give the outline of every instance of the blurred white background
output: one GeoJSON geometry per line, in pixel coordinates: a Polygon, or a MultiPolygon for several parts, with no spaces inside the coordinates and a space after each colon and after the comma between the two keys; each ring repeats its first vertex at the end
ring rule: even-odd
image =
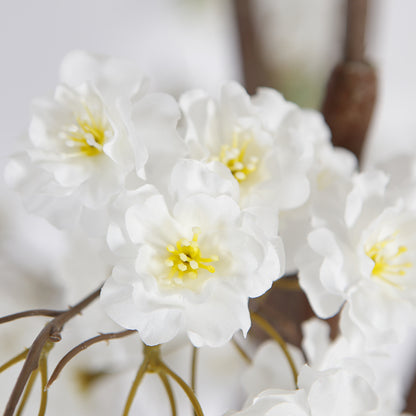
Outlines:
{"type": "MultiPolygon", "coordinates": [[[[178,94],[186,88],[203,87],[214,93],[224,79],[241,79],[237,34],[231,1],[217,0],[64,0],[16,0],[0,2],[0,48],[2,55],[0,70],[0,134],[2,158],[13,149],[18,136],[24,132],[30,117],[30,103],[33,98],[51,93],[58,80],[58,70],[61,59],[69,51],[75,48],[132,59],[152,77],[155,88],[178,94]]],[[[416,30],[413,20],[416,10],[416,3],[412,0],[373,0],[368,32],[368,54],[378,67],[380,79],[380,97],[372,131],[372,141],[376,142],[376,152],[371,143],[370,150],[379,158],[409,147],[416,121],[413,115],[413,104],[416,94],[415,74],[416,60],[413,46],[416,30]],[[394,147],[379,148],[379,140],[387,142],[394,140],[394,147]]],[[[301,77],[317,78],[310,89],[321,89],[330,68],[339,55],[339,43],[342,36],[342,0],[256,0],[257,13],[264,38],[264,53],[267,61],[273,64],[280,63],[282,72],[288,67],[298,76],[297,84],[303,86],[301,77]]]]}

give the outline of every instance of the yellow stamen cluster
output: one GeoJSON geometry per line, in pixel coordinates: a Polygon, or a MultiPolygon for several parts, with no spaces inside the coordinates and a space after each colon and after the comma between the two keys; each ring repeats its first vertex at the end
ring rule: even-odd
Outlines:
{"type": "Polygon", "coordinates": [[[393,281],[391,279],[397,276],[404,276],[406,273],[406,268],[412,267],[412,263],[408,262],[397,262],[397,259],[403,254],[407,252],[407,246],[399,246],[395,249],[394,244],[397,233],[396,234],[374,244],[366,251],[366,255],[372,259],[375,263],[372,272],[372,276],[376,277],[387,283],[396,287],[400,287],[400,285],[393,281]]]}
{"type": "Polygon", "coordinates": [[[200,233],[200,229],[197,227],[193,227],[193,237],[191,241],[184,239],[177,240],[176,247],[170,244],[166,247],[168,252],[170,253],[169,257],[165,260],[165,264],[170,268],[168,279],[178,284],[182,284],[185,277],[194,280],[198,278],[198,271],[203,268],[211,273],[215,272],[215,267],[207,263],[218,261],[219,257],[216,255],[206,258],[202,257],[198,243],[198,237],[200,233]]]}
{"type": "Polygon", "coordinates": [[[228,144],[221,146],[220,155],[215,159],[221,162],[230,169],[231,172],[238,182],[242,182],[246,180],[249,174],[250,174],[256,170],[259,160],[256,156],[250,156],[247,161],[246,152],[248,144],[254,139],[250,138],[244,140],[241,144],[237,133],[234,133],[231,145],[228,144]]]}
{"type": "Polygon", "coordinates": [[[87,105],[84,105],[85,112],[83,116],[76,116],[77,123],[68,128],[65,135],[66,143],[69,147],[74,147],[86,156],[95,156],[101,153],[106,139],[106,124],[105,119],[101,116],[96,118],[87,105]]]}

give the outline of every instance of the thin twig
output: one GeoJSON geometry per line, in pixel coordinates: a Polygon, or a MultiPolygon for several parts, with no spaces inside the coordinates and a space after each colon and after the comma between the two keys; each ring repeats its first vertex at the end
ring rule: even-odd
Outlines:
{"type": "Polygon", "coordinates": [[[30,376],[38,367],[42,351],[45,345],[49,341],[56,342],[60,340],[60,334],[63,328],[64,324],[80,313],[82,310],[100,296],[101,286],[91,294],[77,304],[61,314],[57,316],[45,326],[35,339],[27,355],[26,359],[5,409],[4,416],[12,416],[30,376]]]}
{"type": "Polygon", "coordinates": [[[238,343],[235,339],[232,339],[231,341],[234,346],[240,354],[242,358],[246,361],[246,363],[250,364],[252,361],[250,357],[248,355],[238,343]]]}
{"type": "Polygon", "coordinates": [[[22,318],[27,317],[40,316],[51,317],[55,317],[60,315],[66,311],[64,310],[60,310],[38,309],[33,309],[35,310],[30,310],[17,313],[8,315],[1,318],[0,319],[0,324],[6,323],[12,321],[22,318]]]}
{"type": "Polygon", "coordinates": [[[252,312],[251,315],[251,319],[261,328],[273,339],[278,343],[287,359],[291,369],[293,376],[294,382],[297,389],[297,383],[298,375],[296,367],[289,351],[286,343],[283,339],[278,333],[266,320],[256,313],[252,312]]]}
{"type": "Polygon", "coordinates": [[[173,392],[170,382],[165,373],[161,372],[157,372],[165,388],[170,403],[172,416],[176,416],[177,414],[175,398],[173,392]]]}
{"type": "Polygon", "coordinates": [[[106,340],[121,338],[132,334],[136,332],[135,330],[126,330],[121,332],[113,333],[101,334],[97,336],[87,340],[70,350],[59,362],[55,368],[49,380],[46,385],[47,390],[57,378],[63,369],[66,364],[79,353],[92,345],[102,341],[108,341],[106,340]]]}
{"type": "Polygon", "coordinates": [[[195,411],[197,416],[204,416],[202,409],[199,402],[190,386],[179,376],[175,373],[161,361],[158,366],[160,370],[164,372],[174,379],[184,391],[191,403],[195,411]]]}

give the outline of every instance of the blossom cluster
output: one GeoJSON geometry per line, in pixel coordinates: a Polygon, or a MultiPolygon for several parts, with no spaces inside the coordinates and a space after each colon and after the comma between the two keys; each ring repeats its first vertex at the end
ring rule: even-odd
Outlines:
{"type": "Polygon", "coordinates": [[[177,100],[168,94],[151,92],[147,78],[130,62],[73,51],[63,60],[59,83],[53,96],[35,101],[26,150],[10,159],[5,172],[7,183],[21,193],[27,210],[43,217],[60,229],[81,228],[87,235],[106,243],[106,262],[111,263],[111,273],[101,292],[101,306],[111,319],[123,328],[136,330],[144,344],[152,347],[186,337],[194,347],[221,347],[240,330],[245,337],[251,326],[249,299],[264,295],[275,281],[294,271],[298,272],[299,282],[317,316],[325,319],[340,313],[340,334],[335,341],[329,341],[325,322],[309,321],[304,327],[303,349],[308,362],[295,347],[290,347],[299,373],[295,381],[279,348],[269,343],[260,347],[242,382],[251,398],[237,415],[357,415],[392,416],[401,414],[403,392],[394,376],[386,383],[378,361],[385,355],[388,344],[400,342],[416,321],[416,211],[414,161],[407,157],[373,169],[359,172],[354,155],[331,144],[329,130],[320,114],[289,103],[275,90],[262,88],[252,97],[236,82],[225,83],[217,100],[200,90],[186,92],[177,100]]]}

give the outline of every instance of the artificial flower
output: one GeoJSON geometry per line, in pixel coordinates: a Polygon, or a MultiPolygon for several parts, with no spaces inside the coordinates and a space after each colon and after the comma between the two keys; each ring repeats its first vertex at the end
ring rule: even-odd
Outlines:
{"type": "Polygon", "coordinates": [[[270,205],[280,210],[291,209],[301,205],[308,198],[309,184],[305,173],[311,162],[311,141],[325,137],[328,133],[324,124],[316,113],[301,110],[291,103],[285,101],[281,95],[272,89],[262,88],[251,98],[241,86],[231,81],[222,88],[220,100],[218,102],[201,91],[190,91],[181,96],[180,103],[184,114],[185,128],[184,137],[189,149],[189,156],[216,167],[218,173],[239,185],[239,202],[242,207],[270,205]]]}
{"type": "Polygon", "coordinates": [[[387,180],[386,176],[380,172],[367,172],[356,176],[354,184],[345,201],[344,219],[340,220],[328,218],[328,222],[313,230],[308,237],[309,246],[300,252],[298,258],[300,283],[308,297],[315,312],[321,317],[328,317],[338,312],[346,301],[345,311],[349,318],[374,345],[380,342],[393,341],[415,322],[415,299],[416,293],[415,278],[416,242],[415,237],[416,215],[400,201],[392,207],[385,195],[387,180]]]}
{"type": "Polygon", "coordinates": [[[163,94],[145,94],[145,80],[135,66],[122,60],[90,55],[81,51],[74,51],[64,58],[61,69],[61,82],[56,89],[53,97],[36,100],[33,107],[33,116],[29,130],[30,145],[25,152],[18,155],[9,162],[6,171],[7,182],[22,193],[28,209],[45,217],[60,228],[70,228],[79,224],[94,233],[102,234],[108,223],[107,208],[112,199],[125,188],[140,186],[148,175],[152,178],[157,160],[163,162],[167,155],[180,151],[180,141],[176,133],[176,124],[179,117],[179,110],[173,98],[163,94]],[[159,144],[162,137],[165,144],[159,144]]]}
{"type": "MultiPolygon", "coordinates": [[[[266,235],[251,213],[242,211],[233,198],[225,194],[215,196],[202,192],[210,186],[203,183],[195,188],[195,181],[209,177],[202,174],[192,180],[192,190],[199,189],[196,193],[186,192],[186,181],[171,182],[171,194],[167,198],[150,187],[137,193],[136,198],[125,212],[125,224],[110,226],[108,238],[110,247],[121,256],[103,289],[101,299],[108,314],[123,327],[137,330],[145,344],[154,345],[169,341],[179,333],[186,332],[194,346],[218,346],[226,343],[239,328],[246,334],[250,326],[248,298],[262,295],[282,273],[283,255],[277,234],[272,238],[266,235]]],[[[205,170],[205,166],[201,164],[198,168],[205,170]]]]}
{"type": "Polygon", "coordinates": [[[240,416],[330,416],[335,414],[344,416],[369,416],[377,404],[377,397],[365,379],[358,375],[351,368],[334,369],[318,372],[305,365],[299,374],[298,390],[269,389],[256,396],[247,403],[244,409],[239,412],[229,413],[229,415],[240,416]]]}

